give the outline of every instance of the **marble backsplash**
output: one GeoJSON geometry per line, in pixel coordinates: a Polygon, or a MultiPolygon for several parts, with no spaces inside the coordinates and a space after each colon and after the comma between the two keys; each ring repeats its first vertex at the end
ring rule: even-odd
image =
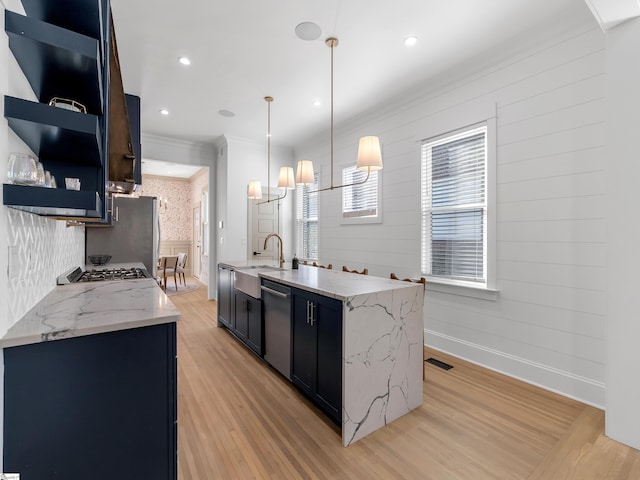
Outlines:
{"type": "Polygon", "coordinates": [[[56,286],[57,277],[75,266],[84,265],[84,227],[67,227],[65,221],[55,220],[9,208],[4,208],[6,215],[8,255],[7,282],[8,318],[1,320],[0,331],[4,332],[19,319],[56,286]]]}

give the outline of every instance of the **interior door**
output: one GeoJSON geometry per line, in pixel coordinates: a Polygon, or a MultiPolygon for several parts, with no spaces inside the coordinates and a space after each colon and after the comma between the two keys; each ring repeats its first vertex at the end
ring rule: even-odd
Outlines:
{"type": "Polygon", "coordinates": [[[201,271],[202,253],[202,232],[200,216],[200,207],[198,206],[193,208],[193,249],[192,249],[194,257],[192,263],[193,267],[193,276],[199,279],[201,271]]]}
{"type": "MultiPolygon", "coordinates": [[[[266,263],[272,260],[277,261],[278,257],[279,247],[277,239],[270,240],[267,244],[267,250],[263,249],[265,239],[269,233],[279,233],[279,207],[278,202],[271,202],[257,205],[251,200],[251,234],[252,238],[250,244],[251,248],[249,258],[255,260],[264,260],[266,263]]],[[[263,194],[263,201],[267,196],[263,194]]]]}

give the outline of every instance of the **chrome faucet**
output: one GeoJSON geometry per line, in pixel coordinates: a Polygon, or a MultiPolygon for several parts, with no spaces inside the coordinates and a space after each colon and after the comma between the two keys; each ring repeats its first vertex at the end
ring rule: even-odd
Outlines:
{"type": "Polygon", "coordinates": [[[266,250],[267,246],[267,241],[272,237],[277,237],[279,241],[279,258],[280,268],[282,268],[285,262],[283,252],[283,242],[281,237],[276,233],[269,233],[265,239],[264,243],[263,250],[266,250]]]}

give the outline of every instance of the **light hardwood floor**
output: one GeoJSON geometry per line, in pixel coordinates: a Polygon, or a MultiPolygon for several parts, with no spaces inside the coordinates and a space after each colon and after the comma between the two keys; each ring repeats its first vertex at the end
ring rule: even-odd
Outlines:
{"type": "Polygon", "coordinates": [[[604,437],[604,412],[432,350],[425,353],[454,366],[449,372],[426,363],[423,406],[349,447],[342,448],[338,428],[329,421],[288,382],[238,342],[224,329],[216,327],[216,303],[206,300],[206,288],[202,287],[194,292],[170,298],[183,315],[178,325],[178,459],[180,480],[239,479],[391,479],[478,480],[488,479],[573,480],[640,480],[640,452],[604,437]]]}

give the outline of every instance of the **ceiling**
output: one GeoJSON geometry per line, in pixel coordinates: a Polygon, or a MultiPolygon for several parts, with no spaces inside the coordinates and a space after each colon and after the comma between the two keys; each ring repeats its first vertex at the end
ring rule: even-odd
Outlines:
{"type": "Polygon", "coordinates": [[[190,178],[202,169],[203,167],[179,164],[170,162],[147,159],[142,159],[142,174],[145,175],[166,176],[170,177],[187,179],[190,178]]]}
{"type": "Polygon", "coordinates": [[[408,89],[429,86],[462,65],[466,69],[501,60],[506,54],[533,44],[549,29],[561,29],[575,23],[595,22],[584,0],[264,0],[225,1],[215,0],[111,0],[124,85],[127,93],[140,95],[142,104],[142,133],[210,144],[222,135],[263,142],[267,128],[267,105],[263,97],[273,96],[271,119],[273,145],[292,146],[329,127],[330,49],[323,41],[330,36],[338,37],[340,43],[335,49],[335,123],[380,107],[391,102],[408,89]],[[295,26],[304,21],[316,22],[323,30],[318,40],[304,41],[295,36],[295,26]],[[416,35],[419,43],[410,48],[403,44],[408,35],[416,35]],[[190,57],[192,64],[186,68],[176,60],[181,56],[190,57]],[[234,112],[236,117],[223,117],[217,112],[224,109],[234,112]],[[159,111],[165,108],[171,113],[163,117],[159,111]],[[312,100],[321,100],[321,106],[313,107],[312,100]]]}

